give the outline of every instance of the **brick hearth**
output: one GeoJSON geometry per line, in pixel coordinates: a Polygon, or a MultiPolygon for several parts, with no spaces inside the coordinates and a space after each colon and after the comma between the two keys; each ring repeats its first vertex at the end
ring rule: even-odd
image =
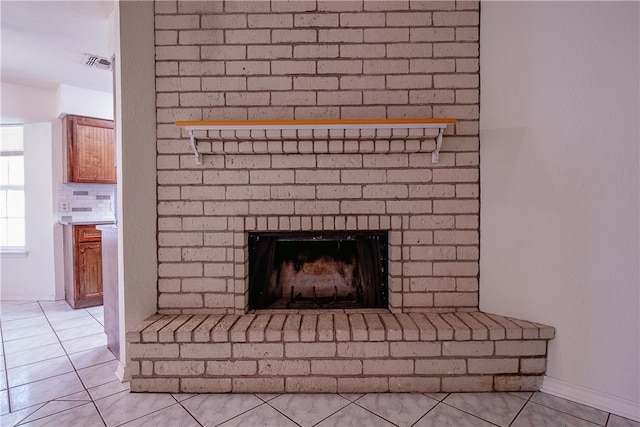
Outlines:
{"type": "Polygon", "coordinates": [[[481,312],[393,314],[383,310],[366,310],[358,313],[318,312],[234,315],[157,315],[150,317],[138,330],[128,334],[132,359],[131,391],[272,393],[291,392],[426,392],[485,391],[530,391],[539,389],[546,365],[547,341],[554,337],[554,328],[481,312]]]}

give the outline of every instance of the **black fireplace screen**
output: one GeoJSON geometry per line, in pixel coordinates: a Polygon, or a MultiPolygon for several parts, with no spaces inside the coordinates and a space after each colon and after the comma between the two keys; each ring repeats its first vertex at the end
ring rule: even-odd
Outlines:
{"type": "Polygon", "coordinates": [[[387,308],[388,303],[387,242],[387,232],[289,232],[285,233],[249,233],[249,309],[355,308],[387,308]]]}

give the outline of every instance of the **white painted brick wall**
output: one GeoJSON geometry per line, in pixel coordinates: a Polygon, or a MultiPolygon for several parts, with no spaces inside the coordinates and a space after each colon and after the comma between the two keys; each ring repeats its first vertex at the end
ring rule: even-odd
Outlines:
{"type": "MultiPolygon", "coordinates": [[[[246,306],[246,231],[375,229],[390,230],[390,304],[393,311],[414,311],[475,308],[478,303],[479,144],[478,139],[479,97],[479,2],[447,1],[276,1],[156,2],[156,64],[158,159],[159,301],[161,313],[243,313],[246,306]],[[432,165],[430,152],[436,145],[430,138],[423,142],[380,132],[357,141],[358,134],[323,136],[321,132],[297,135],[299,141],[262,140],[255,134],[253,143],[240,140],[201,140],[198,145],[205,158],[203,167],[195,166],[186,133],[173,125],[175,120],[438,117],[458,118],[459,122],[447,129],[438,165],[432,165]]],[[[320,374],[322,367],[318,363],[310,368],[320,374]]]]}

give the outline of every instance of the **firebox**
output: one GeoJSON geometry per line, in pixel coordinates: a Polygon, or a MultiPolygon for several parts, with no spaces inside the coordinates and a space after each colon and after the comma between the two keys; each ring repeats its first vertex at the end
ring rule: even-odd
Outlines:
{"type": "Polygon", "coordinates": [[[249,310],[269,309],[311,309],[388,308],[388,240],[386,232],[370,231],[349,231],[345,232],[282,232],[274,233],[262,232],[249,234],[249,310]]]}

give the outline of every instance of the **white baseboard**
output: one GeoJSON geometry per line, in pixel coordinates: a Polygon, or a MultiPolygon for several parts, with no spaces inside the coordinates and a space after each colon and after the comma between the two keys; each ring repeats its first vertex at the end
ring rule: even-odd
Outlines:
{"type": "Polygon", "coordinates": [[[640,402],[637,402],[616,396],[604,393],[570,383],[560,380],[545,376],[541,390],[542,392],[596,408],[629,419],[640,422],[640,402]]]}
{"type": "Polygon", "coordinates": [[[124,365],[119,361],[118,360],[118,364],[116,368],[116,372],[115,373],[120,382],[126,382],[130,381],[130,373],[126,366],[124,365]]]}

